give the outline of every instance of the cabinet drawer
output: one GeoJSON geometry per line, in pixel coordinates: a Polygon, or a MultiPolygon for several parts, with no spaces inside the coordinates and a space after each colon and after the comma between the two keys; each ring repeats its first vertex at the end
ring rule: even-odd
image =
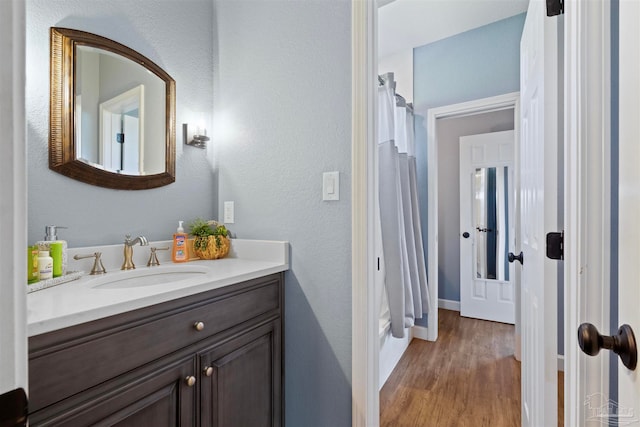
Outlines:
{"type": "Polygon", "coordinates": [[[259,320],[273,315],[280,316],[280,276],[270,276],[263,279],[226,287],[224,291],[216,290],[120,315],[30,338],[29,376],[30,380],[30,411],[37,410],[123,373],[234,326],[254,319],[259,320]],[[195,328],[200,321],[202,328],[195,328]]]}

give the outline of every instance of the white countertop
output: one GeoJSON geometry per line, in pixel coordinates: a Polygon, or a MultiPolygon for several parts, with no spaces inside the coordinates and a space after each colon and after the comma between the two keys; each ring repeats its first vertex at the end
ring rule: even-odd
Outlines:
{"type": "MultiPolygon", "coordinates": [[[[161,265],[156,267],[138,267],[134,270],[122,271],[114,267],[121,259],[122,245],[69,249],[70,270],[77,270],[80,263],[85,271],[90,271],[92,260],[72,261],[73,254],[102,251],[107,274],[94,276],[86,275],[77,280],[28,294],[27,299],[28,336],[32,336],[176,299],[283,271],[289,269],[289,242],[233,239],[230,252],[227,258],[212,261],[200,260],[177,264],[171,262],[169,251],[158,255],[161,265]],[[181,272],[186,275],[180,280],[167,283],[130,287],[118,287],[119,282],[133,277],[175,275],[181,272]]],[[[147,265],[135,259],[148,258],[148,251],[136,245],[134,249],[134,261],[138,265],[147,265]]],[[[171,242],[152,242],[151,246],[166,246],[171,242]]]]}

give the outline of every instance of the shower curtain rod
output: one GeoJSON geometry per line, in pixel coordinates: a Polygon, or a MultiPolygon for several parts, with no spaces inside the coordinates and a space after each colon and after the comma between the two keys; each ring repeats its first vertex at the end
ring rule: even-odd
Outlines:
{"type": "MultiPolygon", "coordinates": [[[[403,96],[396,93],[397,94],[394,94],[396,98],[396,106],[406,107],[407,108],[413,113],[413,107],[412,103],[407,103],[405,98],[403,96]]],[[[386,81],[382,76],[378,75],[378,79],[379,87],[385,85],[386,81]]]]}
{"type": "Polygon", "coordinates": [[[397,94],[395,94],[396,100],[396,106],[401,107],[407,108],[412,114],[413,112],[413,104],[411,103],[407,103],[405,98],[401,95],[397,94]]]}

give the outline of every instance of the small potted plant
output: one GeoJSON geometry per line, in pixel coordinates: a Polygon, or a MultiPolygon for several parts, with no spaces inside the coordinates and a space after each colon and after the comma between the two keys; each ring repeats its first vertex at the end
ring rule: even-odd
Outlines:
{"type": "Polygon", "coordinates": [[[230,241],[228,237],[228,231],[225,226],[214,220],[205,221],[202,219],[198,218],[189,224],[190,232],[195,238],[193,248],[195,255],[202,259],[212,260],[222,258],[228,254],[230,247],[230,241]]]}

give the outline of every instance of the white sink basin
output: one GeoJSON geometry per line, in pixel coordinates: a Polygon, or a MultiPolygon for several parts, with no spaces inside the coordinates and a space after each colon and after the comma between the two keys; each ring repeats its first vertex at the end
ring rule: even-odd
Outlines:
{"type": "Polygon", "coordinates": [[[161,266],[110,273],[96,278],[87,283],[88,287],[96,289],[120,289],[135,288],[167,284],[172,284],[196,278],[202,278],[211,271],[208,267],[192,265],[170,265],[166,266],[161,266]]]}

